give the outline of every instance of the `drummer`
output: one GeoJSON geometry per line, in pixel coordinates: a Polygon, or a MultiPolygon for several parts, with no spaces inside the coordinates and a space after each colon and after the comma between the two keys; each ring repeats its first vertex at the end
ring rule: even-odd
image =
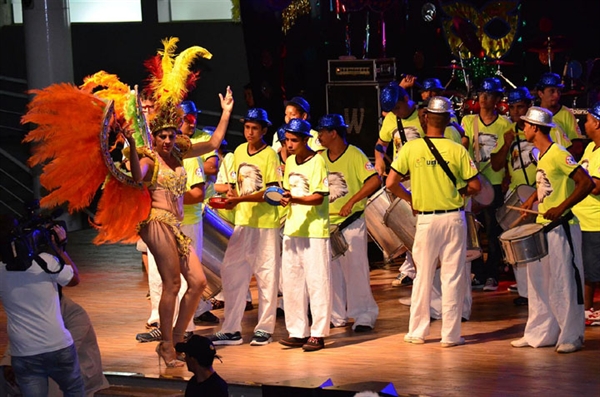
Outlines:
{"type": "MultiPolygon", "coordinates": [[[[487,178],[493,187],[493,199],[492,204],[484,208],[481,212],[481,216],[486,229],[488,244],[488,254],[485,265],[481,266],[482,260],[473,261],[473,271],[475,275],[473,282],[473,288],[481,288],[485,291],[495,291],[498,287],[498,281],[499,269],[503,264],[502,254],[498,238],[502,231],[495,217],[495,212],[503,203],[502,183],[504,179],[507,153],[500,151],[504,144],[504,133],[510,129],[510,122],[498,114],[496,106],[502,98],[503,90],[500,80],[494,77],[484,78],[479,91],[478,100],[480,107],[480,114],[466,115],[462,120],[462,125],[470,144],[470,151],[482,175],[487,178]],[[477,134],[478,139],[474,139],[477,134]]],[[[473,199],[477,202],[477,196],[473,199]]]]}
{"type": "Polygon", "coordinates": [[[258,320],[250,345],[265,345],[271,342],[275,326],[280,263],[280,254],[279,215],[276,207],[266,203],[263,197],[265,189],[269,186],[277,185],[278,178],[277,173],[279,162],[276,152],[264,142],[264,136],[271,123],[265,110],[258,108],[249,109],[243,121],[244,127],[244,135],[247,142],[238,146],[234,153],[234,167],[237,177],[237,190],[229,190],[226,208],[231,209],[235,207],[235,227],[228,244],[223,260],[221,272],[225,302],[225,318],[221,331],[209,337],[215,345],[238,345],[243,343],[241,333],[243,316],[246,305],[246,296],[252,275],[256,278],[258,293],[258,320]]]}
{"type": "Polygon", "coordinates": [[[321,118],[317,127],[319,140],[326,150],[321,152],[329,171],[328,177],[329,185],[329,213],[330,225],[336,225],[349,246],[347,251],[331,262],[332,284],[332,307],[331,322],[335,327],[344,326],[349,317],[354,319],[353,330],[358,333],[373,330],[379,311],[371,291],[367,250],[367,236],[365,220],[363,214],[367,198],[381,186],[381,180],[368,158],[360,149],[346,142],[347,127],[342,116],[338,114],[329,114],[321,118]]]}
{"type": "Polygon", "coordinates": [[[582,238],[582,251],[585,281],[584,308],[585,306],[586,325],[600,325],[600,310],[594,310],[593,305],[594,293],[600,282],[600,155],[600,110],[600,102],[597,102],[588,112],[585,128],[586,135],[593,140],[587,146],[580,162],[583,168],[587,169],[595,184],[593,191],[583,200],[572,209],[581,222],[582,238]]]}
{"type": "Polygon", "coordinates": [[[581,232],[578,221],[569,210],[587,196],[593,189],[594,183],[587,173],[563,147],[555,144],[550,137],[550,130],[554,125],[551,111],[538,107],[531,107],[523,118],[525,122],[524,134],[528,142],[532,142],[540,153],[536,175],[537,191],[521,206],[526,209],[531,209],[535,201],[539,200],[537,223],[546,225],[551,221],[559,220],[556,226],[547,231],[548,255],[527,265],[529,303],[528,318],[523,337],[510,343],[517,348],[530,346],[534,347],[555,346],[558,353],[570,353],[582,349],[584,334],[584,312],[582,286],[583,282],[583,270],[581,258],[581,232]]]}
{"type": "Polygon", "coordinates": [[[409,325],[409,330],[403,340],[408,343],[422,344],[429,333],[430,323],[430,301],[433,279],[438,260],[441,264],[442,298],[442,347],[450,347],[465,344],[464,340],[461,336],[461,322],[462,304],[467,284],[464,271],[466,252],[466,221],[463,209],[463,193],[469,195],[476,193],[480,188],[477,169],[464,147],[443,137],[444,131],[449,121],[452,104],[447,98],[435,97],[429,102],[427,118],[427,138],[431,140],[448,166],[455,179],[455,183],[439,164],[429,148],[426,139],[418,139],[407,143],[400,151],[392,166],[386,185],[395,195],[409,202],[418,214],[413,250],[414,260],[419,266],[413,286],[409,325]],[[409,171],[411,175],[412,193],[405,189],[400,182],[409,171]]]}

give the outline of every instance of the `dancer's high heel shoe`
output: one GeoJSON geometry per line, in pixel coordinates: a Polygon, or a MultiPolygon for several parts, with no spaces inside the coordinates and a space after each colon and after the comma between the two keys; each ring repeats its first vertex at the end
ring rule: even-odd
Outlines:
{"type": "Polygon", "coordinates": [[[160,342],[156,347],[155,352],[156,350],[157,356],[158,354],[159,367],[160,369],[161,363],[161,359],[164,361],[167,368],[172,368],[183,367],[186,363],[175,358],[169,361],[163,356],[161,354],[161,349],[163,342],[160,342]]]}

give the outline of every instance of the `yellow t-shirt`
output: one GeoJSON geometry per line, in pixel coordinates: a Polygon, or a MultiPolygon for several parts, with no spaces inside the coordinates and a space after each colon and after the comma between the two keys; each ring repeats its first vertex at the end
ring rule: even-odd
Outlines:
{"type": "MultiPolygon", "coordinates": [[[[575,187],[575,182],[570,176],[575,170],[579,166],[570,153],[560,146],[553,143],[541,157],[538,162],[536,177],[537,193],[539,203],[538,208],[539,212],[542,213],[561,204],[573,191],[575,187]]],[[[551,222],[539,214],[535,222],[544,224],[551,222]]],[[[577,218],[574,217],[570,223],[577,223],[577,218]]]]}
{"type": "MultiPolygon", "coordinates": [[[[279,164],[278,156],[272,148],[266,145],[263,149],[258,152],[251,155],[248,152],[248,143],[243,143],[237,147],[234,153],[234,169],[236,169],[237,192],[241,197],[260,191],[264,191],[269,184],[277,183],[277,168],[279,164]]],[[[235,226],[246,226],[256,228],[279,228],[280,224],[277,208],[265,202],[241,202],[236,206],[235,217],[235,226]]]]}
{"type": "MultiPolygon", "coordinates": [[[[385,142],[393,142],[393,159],[395,159],[402,145],[400,134],[398,128],[397,116],[393,112],[389,112],[384,119],[379,134],[380,139],[385,142]]],[[[407,141],[407,142],[424,136],[424,132],[421,125],[418,115],[418,111],[415,106],[415,109],[408,118],[402,119],[402,123],[407,141]]]]}
{"type": "MultiPolygon", "coordinates": [[[[215,196],[216,193],[214,189],[215,178],[206,176],[205,181],[205,204],[209,198],[215,196]]],[[[211,139],[212,135],[204,130],[196,129],[195,134],[190,139],[193,144],[199,142],[206,142],[211,139]]],[[[208,153],[207,153],[200,156],[204,162],[213,157],[217,157],[217,151],[213,151],[208,153]]]]}
{"type": "Polygon", "coordinates": [[[516,123],[513,123],[512,129],[518,134],[508,151],[507,157],[508,169],[510,177],[510,183],[509,188],[513,190],[522,184],[533,186],[535,183],[537,165],[532,160],[532,151],[534,147],[533,143],[527,142],[523,131],[518,128],[516,123]]]}
{"type": "Polygon", "coordinates": [[[448,125],[445,130],[444,133],[444,137],[449,139],[459,144],[462,144],[460,132],[453,126],[452,125],[448,125]]]}
{"type": "MultiPolygon", "coordinates": [[[[236,175],[234,167],[234,157],[233,153],[229,152],[223,158],[223,162],[219,165],[219,169],[216,180],[216,184],[235,184],[236,180],[235,175],[236,175]]],[[[232,210],[220,209],[216,210],[219,216],[233,224],[235,221],[235,206],[232,210]]]]}
{"type": "Polygon", "coordinates": [[[572,144],[571,140],[570,140],[565,132],[559,124],[557,122],[557,126],[551,129],[550,132],[550,136],[553,142],[557,143],[561,146],[565,147],[566,148],[570,147],[572,144]]]}
{"type": "MultiPolygon", "coordinates": [[[[570,140],[582,138],[582,134],[576,119],[571,110],[571,109],[565,106],[561,106],[561,107],[557,113],[553,115],[553,121],[560,126],[570,140]]],[[[567,147],[570,145],[562,145],[567,147]]]]}
{"type": "Polygon", "coordinates": [[[482,174],[494,185],[500,185],[505,175],[505,170],[504,168],[499,171],[493,171],[491,164],[491,155],[498,152],[504,144],[504,133],[511,128],[511,124],[506,118],[499,116],[489,125],[485,125],[478,114],[473,115],[467,115],[463,117],[461,124],[465,131],[465,135],[469,138],[469,152],[473,159],[477,159],[474,147],[474,123],[477,122],[478,126],[480,161],[477,169],[482,170],[482,174]]]}
{"type": "MultiPolygon", "coordinates": [[[[364,153],[358,148],[352,145],[348,145],[344,153],[333,162],[329,159],[328,150],[321,152],[329,171],[328,177],[329,191],[329,211],[331,224],[341,224],[346,218],[339,215],[341,209],[363,186],[365,181],[377,174],[372,164],[364,153]]],[[[366,205],[367,197],[354,205],[352,209],[352,213],[363,211],[366,205]]]]}
{"type": "MultiPolygon", "coordinates": [[[[321,151],[325,149],[320,143],[318,136],[318,132],[312,129],[311,128],[310,134],[311,132],[312,137],[310,137],[308,141],[308,145],[313,151],[317,152],[321,151]]],[[[281,149],[282,143],[278,139],[277,134],[274,134],[272,143],[271,147],[277,152],[281,149]]]]}
{"type": "MultiPolygon", "coordinates": [[[[596,232],[600,232],[600,195],[594,195],[590,194],[579,203],[573,207],[573,211],[579,220],[581,229],[583,231],[596,232]]],[[[586,148],[579,164],[585,169],[586,169],[592,178],[596,179],[600,179],[600,149],[594,150],[595,146],[595,142],[590,142],[586,148]]]]}
{"type": "MultiPolygon", "coordinates": [[[[189,190],[195,185],[204,184],[206,179],[203,168],[203,162],[201,157],[195,157],[193,158],[187,158],[183,160],[183,165],[187,175],[186,189],[189,190]]],[[[195,204],[185,205],[183,206],[184,216],[182,223],[184,225],[192,225],[201,222],[203,209],[202,202],[195,204]]]]}
{"type": "Polygon", "coordinates": [[[422,211],[447,210],[463,207],[464,201],[458,190],[466,185],[466,181],[476,176],[478,172],[476,166],[463,146],[445,138],[432,138],[432,142],[448,165],[455,177],[457,183],[456,187],[438,163],[428,147],[425,139],[420,139],[409,142],[401,148],[397,160],[393,160],[391,168],[402,175],[406,175],[410,171],[411,179],[412,203],[415,210],[422,211]]]}
{"type": "MultiPolygon", "coordinates": [[[[314,193],[321,193],[327,196],[329,194],[328,179],[328,172],[325,160],[322,156],[316,155],[301,164],[297,164],[295,155],[291,155],[286,163],[285,172],[283,183],[285,189],[290,191],[293,197],[303,197],[308,196],[314,193]]],[[[299,204],[292,204],[288,205],[287,217],[284,228],[284,235],[296,237],[319,238],[329,238],[329,199],[325,196],[322,204],[316,206],[299,204]]]]}

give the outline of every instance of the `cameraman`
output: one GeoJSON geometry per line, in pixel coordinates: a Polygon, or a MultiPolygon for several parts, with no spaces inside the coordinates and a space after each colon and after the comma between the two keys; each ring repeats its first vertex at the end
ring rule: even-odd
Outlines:
{"type": "Polygon", "coordinates": [[[7,248],[11,247],[11,232],[17,225],[14,219],[9,217],[0,217],[0,246],[5,249],[0,250],[0,296],[7,317],[7,328],[12,358],[12,364],[16,379],[24,397],[48,396],[48,377],[52,378],[60,387],[65,397],[85,395],[84,385],[80,371],[77,353],[70,333],[65,327],[61,314],[58,290],[59,286],[75,286],[80,282],[77,268],[63,248],[66,241],[66,231],[58,225],[52,228],[54,234],[49,245],[59,258],[45,252],[40,253],[38,258],[46,264],[48,272],[44,270],[38,260],[34,259],[30,266],[20,270],[7,270],[7,263],[10,258],[4,258],[7,248]],[[61,262],[65,263],[61,270],[61,262]]]}

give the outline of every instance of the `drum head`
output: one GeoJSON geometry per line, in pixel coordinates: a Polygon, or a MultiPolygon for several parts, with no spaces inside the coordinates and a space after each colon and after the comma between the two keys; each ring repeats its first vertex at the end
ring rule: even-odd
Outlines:
{"type": "Polygon", "coordinates": [[[526,202],[529,197],[537,190],[533,187],[528,185],[519,185],[516,189],[518,195],[522,203],[526,202]]]}
{"type": "Polygon", "coordinates": [[[503,232],[500,237],[501,240],[512,240],[520,238],[529,236],[543,229],[543,225],[534,223],[531,224],[521,225],[503,232]]]}
{"type": "Polygon", "coordinates": [[[225,209],[227,200],[227,198],[223,197],[211,197],[208,203],[210,207],[217,209],[225,209]]]}
{"type": "Polygon", "coordinates": [[[284,190],[283,189],[278,187],[273,186],[266,189],[264,194],[264,198],[267,203],[271,205],[276,206],[280,205],[280,201],[283,197],[284,190]]]}

